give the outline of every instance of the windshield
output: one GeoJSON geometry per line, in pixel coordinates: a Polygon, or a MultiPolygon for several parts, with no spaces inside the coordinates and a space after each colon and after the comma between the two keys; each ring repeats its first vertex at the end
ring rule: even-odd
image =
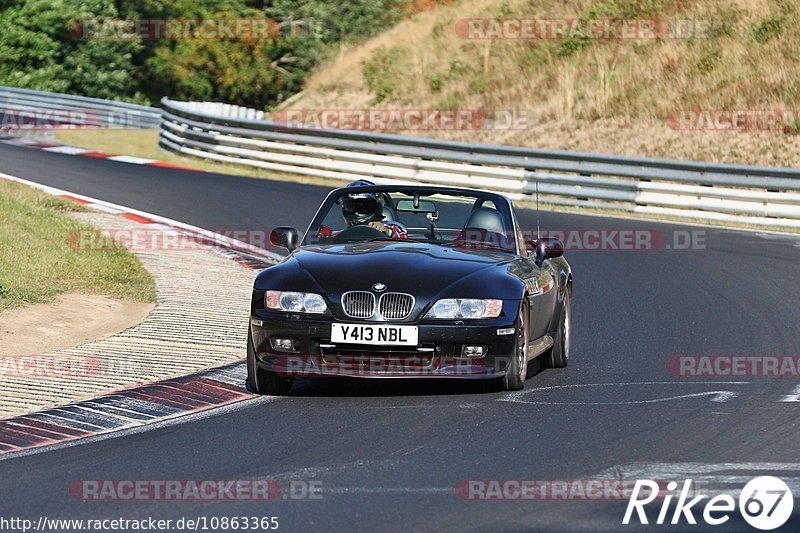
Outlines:
{"type": "Polygon", "coordinates": [[[432,243],[451,246],[501,250],[514,253],[516,249],[514,224],[509,204],[503,197],[486,193],[454,193],[420,190],[390,190],[380,187],[360,187],[335,191],[325,202],[312,223],[303,241],[303,245],[320,245],[378,241],[404,241],[432,243]]]}

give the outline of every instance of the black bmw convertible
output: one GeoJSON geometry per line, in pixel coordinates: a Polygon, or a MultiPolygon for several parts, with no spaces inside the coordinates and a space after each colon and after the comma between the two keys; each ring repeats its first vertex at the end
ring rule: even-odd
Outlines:
{"type": "Polygon", "coordinates": [[[271,232],[270,242],[291,252],[284,261],[261,272],[254,283],[248,339],[247,364],[250,389],[260,394],[286,395],[296,377],[441,378],[486,379],[493,389],[508,390],[523,389],[530,359],[542,357],[547,367],[566,367],[570,354],[572,275],[560,241],[550,238],[525,240],[510,200],[501,194],[456,188],[423,186],[377,186],[363,180],[332,191],[323,202],[302,239],[294,228],[278,227],[271,232]]]}

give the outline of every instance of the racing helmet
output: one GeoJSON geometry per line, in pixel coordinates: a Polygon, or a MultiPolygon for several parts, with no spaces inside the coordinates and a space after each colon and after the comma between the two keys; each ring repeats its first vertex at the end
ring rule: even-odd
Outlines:
{"type": "Polygon", "coordinates": [[[351,182],[346,185],[346,188],[356,187],[367,186],[373,186],[376,184],[366,179],[360,179],[355,181],[351,182]]]}
{"type": "MultiPolygon", "coordinates": [[[[385,203],[383,194],[370,192],[360,193],[355,192],[343,197],[342,202],[343,215],[348,226],[363,225],[373,221],[380,221],[383,217],[383,210],[385,203]]],[[[358,180],[347,185],[348,188],[355,188],[374,184],[366,180],[358,180]]]]}

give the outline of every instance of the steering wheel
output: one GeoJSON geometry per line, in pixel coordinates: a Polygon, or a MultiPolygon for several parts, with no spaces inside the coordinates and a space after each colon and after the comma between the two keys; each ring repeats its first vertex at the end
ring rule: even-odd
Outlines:
{"type": "Polygon", "coordinates": [[[332,238],[333,243],[344,243],[351,242],[366,241],[378,239],[385,240],[389,239],[386,234],[376,229],[366,225],[358,225],[345,229],[332,238]]]}

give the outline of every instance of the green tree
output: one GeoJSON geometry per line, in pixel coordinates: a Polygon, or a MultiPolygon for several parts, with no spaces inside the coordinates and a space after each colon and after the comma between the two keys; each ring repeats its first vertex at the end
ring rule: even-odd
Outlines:
{"type": "Polygon", "coordinates": [[[179,99],[214,100],[261,108],[271,107],[300,90],[307,73],[341,43],[370,37],[401,19],[410,0],[312,0],[301,2],[289,0],[0,0],[0,57],[0,84],[106,98],[156,102],[164,95],[179,99]],[[151,19],[271,18],[281,29],[266,39],[187,39],[157,40],[79,39],[69,33],[76,19],[94,18],[151,19]]]}
{"type": "Polygon", "coordinates": [[[0,84],[34,89],[100,97],[134,100],[138,99],[132,58],[139,45],[138,41],[85,40],[71,33],[77,20],[101,17],[117,17],[116,7],[111,0],[23,0],[12,2],[6,0],[7,7],[0,14],[0,84]]]}

